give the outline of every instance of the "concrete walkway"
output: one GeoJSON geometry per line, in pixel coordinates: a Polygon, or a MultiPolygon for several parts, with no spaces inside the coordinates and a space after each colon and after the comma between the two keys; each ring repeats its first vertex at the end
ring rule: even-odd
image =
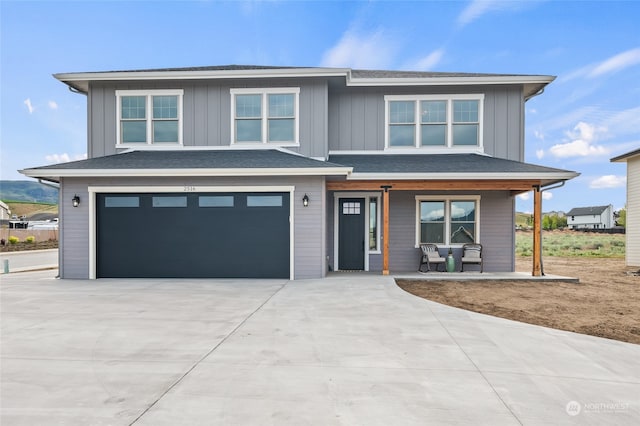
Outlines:
{"type": "Polygon", "coordinates": [[[636,425],[640,423],[640,346],[553,330],[473,313],[416,298],[398,288],[390,277],[334,275],[328,279],[290,282],[275,280],[109,280],[87,281],[55,280],[51,271],[7,275],[1,278],[1,425],[69,424],[116,425],[416,425],[434,424],[477,425],[603,424],[636,425]]]}

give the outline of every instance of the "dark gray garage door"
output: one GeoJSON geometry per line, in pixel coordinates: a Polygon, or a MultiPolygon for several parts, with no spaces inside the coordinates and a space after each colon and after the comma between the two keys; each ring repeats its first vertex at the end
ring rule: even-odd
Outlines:
{"type": "Polygon", "coordinates": [[[290,277],[290,258],[289,193],[189,193],[119,194],[97,194],[97,277],[102,278],[286,278],[290,277]]]}

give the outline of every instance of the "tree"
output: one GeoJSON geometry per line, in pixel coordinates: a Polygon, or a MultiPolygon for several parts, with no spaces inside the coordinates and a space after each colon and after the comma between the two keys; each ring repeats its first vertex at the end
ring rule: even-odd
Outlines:
{"type": "Polygon", "coordinates": [[[620,209],[617,213],[616,224],[619,226],[626,227],[626,205],[624,208],[620,209]]]}

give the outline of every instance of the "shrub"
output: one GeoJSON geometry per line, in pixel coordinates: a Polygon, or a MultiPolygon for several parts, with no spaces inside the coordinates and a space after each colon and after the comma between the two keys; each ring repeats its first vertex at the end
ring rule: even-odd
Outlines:
{"type": "Polygon", "coordinates": [[[28,236],[25,238],[25,242],[30,244],[35,243],[35,237],[33,236],[28,236]]]}
{"type": "Polygon", "coordinates": [[[20,239],[18,237],[14,236],[9,236],[8,240],[9,242],[9,244],[16,244],[20,242],[20,239]]]}

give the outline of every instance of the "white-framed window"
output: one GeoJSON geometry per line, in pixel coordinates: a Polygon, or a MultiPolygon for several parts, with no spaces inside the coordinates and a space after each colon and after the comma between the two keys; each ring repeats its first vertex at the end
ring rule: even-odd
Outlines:
{"type": "Polygon", "coordinates": [[[374,252],[376,253],[380,252],[380,198],[377,194],[376,196],[370,196],[368,200],[369,214],[368,218],[369,220],[368,232],[369,250],[370,253],[374,252]]]}
{"type": "Polygon", "coordinates": [[[416,95],[412,96],[398,95],[385,95],[385,148],[392,148],[482,148],[484,94],[469,94],[467,95],[416,95]]]}
{"type": "Polygon", "coordinates": [[[232,121],[231,126],[232,144],[255,143],[266,143],[278,145],[299,145],[299,88],[295,87],[286,88],[238,88],[230,90],[231,98],[231,113],[232,121]]]}
{"type": "Polygon", "coordinates": [[[458,196],[452,197],[430,196],[416,196],[416,246],[422,243],[432,243],[447,246],[454,246],[466,243],[479,242],[480,196],[458,196]]]}
{"type": "Polygon", "coordinates": [[[174,144],[182,145],[183,122],[182,115],[183,103],[183,90],[116,90],[117,137],[118,146],[162,145],[174,144]]]}

